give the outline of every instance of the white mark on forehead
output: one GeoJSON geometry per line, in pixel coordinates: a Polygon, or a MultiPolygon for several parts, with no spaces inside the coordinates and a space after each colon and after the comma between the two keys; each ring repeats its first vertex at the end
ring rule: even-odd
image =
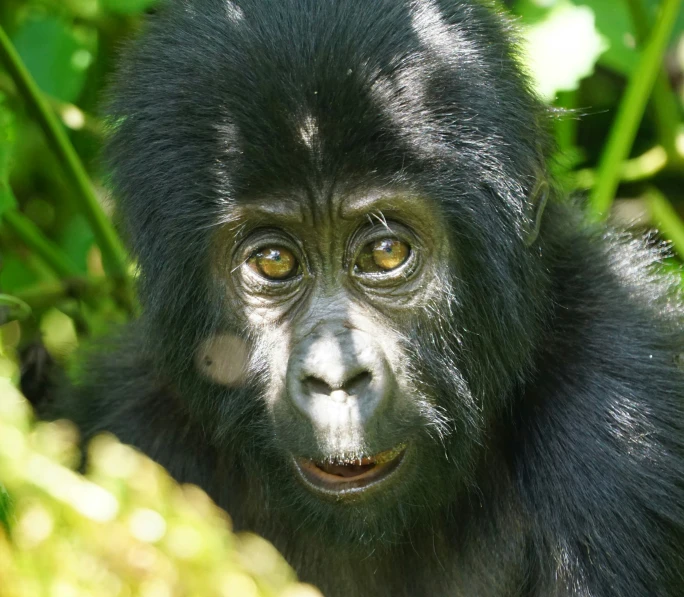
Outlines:
{"type": "Polygon", "coordinates": [[[379,106],[395,125],[395,129],[408,138],[413,146],[421,151],[425,156],[431,156],[440,151],[442,146],[442,140],[437,129],[432,121],[430,112],[426,106],[425,71],[423,64],[416,60],[415,64],[406,64],[403,69],[394,74],[394,78],[383,76],[378,76],[373,85],[371,91],[372,96],[379,106]]]}
{"type": "Polygon", "coordinates": [[[426,0],[413,3],[411,18],[414,31],[423,45],[443,60],[450,62],[474,51],[471,44],[464,39],[456,27],[449,25],[434,0],[426,0]]]}
{"type": "Polygon", "coordinates": [[[313,150],[315,144],[319,133],[318,125],[314,117],[308,114],[304,119],[302,124],[299,129],[300,136],[307,147],[311,150],[313,150]]]}
{"type": "Polygon", "coordinates": [[[244,20],[244,11],[231,0],[226,0],[226,12],[228,17],[234,24],[238,24],[244,20]]]}

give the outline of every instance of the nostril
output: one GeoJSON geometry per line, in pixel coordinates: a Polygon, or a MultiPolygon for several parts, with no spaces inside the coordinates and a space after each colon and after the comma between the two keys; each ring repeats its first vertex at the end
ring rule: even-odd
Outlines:
{"type": "Polygon", "coordinates": [[[364,371],[355,376],[344,384],[342,388],[348,395],[361,396],[371,383],[372,377],[371,372],[364,371]]]}
{"type": "Polygon", "coordinates": [[[333,393],[333,388],[321,379],[312,376],[308,376],[302,382],[306,395],[324,395],[328,396],[333,393]]]}
{"type": "Polygon", "coordinates": [[[314,376],[308,376],[302,380],[303,389],[306,395],[313,396],[317,395],[330,396],[336,391],[341,391],[349,396],[361,396],[366,390],[370,384],[372,379],[372,374],[367,371],[363,371],[340,385],[333,386],[319,378],[314,376]]]}

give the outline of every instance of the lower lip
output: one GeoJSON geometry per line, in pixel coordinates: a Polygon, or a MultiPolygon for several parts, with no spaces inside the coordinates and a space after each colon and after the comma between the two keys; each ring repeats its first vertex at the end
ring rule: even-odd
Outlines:
{"type": "Polygon", "coordinates": [[[308,489],[316,493],[335,498],[341,498],[359,496],[385,485],[390,479],[395,478],[404,465],[407,450],[405,446],[396,457],[361,474],[353,477],[341,477],[322,471],[311,461],[293,457],[294,465],[300,479],[308,489]]]}

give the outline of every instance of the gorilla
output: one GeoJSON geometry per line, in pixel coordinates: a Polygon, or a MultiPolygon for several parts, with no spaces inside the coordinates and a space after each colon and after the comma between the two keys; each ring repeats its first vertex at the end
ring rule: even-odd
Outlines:
{"type": "Polygon", "coordinates": [[[577,202],[563,196],[549,172],[548,115],[521,72],[513,25],[493,6],[479,0],[167,0],[124,54],[109,106],[110,136],[106,155],[121,226],[137,264],[142,315],[90,353],[52,413],[74,419],[86,438],[107,430],[164,465],[179,482],[197,484],[231,514],[236,528],[260,533],[276,545],[304,581],[314,583],[329,597],[648,597],[684,595],[684,374],[677,360],[684,351],[684,306],[675,281],[658,272],[663,247],[586,220],[577,202]]]}

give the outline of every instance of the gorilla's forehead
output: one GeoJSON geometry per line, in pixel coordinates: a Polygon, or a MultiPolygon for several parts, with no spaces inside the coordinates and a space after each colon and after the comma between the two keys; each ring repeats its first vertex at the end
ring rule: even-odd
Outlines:
{"type": "MultiPolygon", "coordinates": [[[[198,38],[187,41],[204,47],[202,57],[187,51],[188,64],[179,69],[190,77],[176,83],[183,92],[197,97],[195,106],[185,106],[201,127],[203,111],[218,111],[216,128],[233,186],[259,191],[288,187],[303,189],[352,177],[395,184],[425,161],[433,167],[443,161],[480,165],[497,158],[489,148],[495,117],[485,126],[474,126],[485,110],[491,115],[497,105],[478,105],[477,92],[487,81],[489,93],[495,74],[486,72],[488,62],[476,58],[489,49],[478,44],[477,33],[469,23],[473,6],[464,7],[459,1],[345,0],[279,0],[275,3],[252,0],[220,1],[221,10],[208,7],[219,0],[207,0],[175,17],[184,20],[183,29],[193,33],[192,23],[198,38]]],[[[491,95],[483,101],[493,104],[491,95]]]]}
{"type": "Polygon", "coordinates": [[[255,198],[297,197],[302,202],[326,203],[365,189],[405,189],[419,196],[439,197],[440,203],[478,206],[492,200],[519,214],[539,168],[539,123],[528,115],[536,113],[537,105],[520,80],[507,47],[489,40],[505,38],[503,22],[478,3],[453,0],[178,0],[167,3],[129,55],[109,114],[117,126],[108,146],[113,165],[113,180],[131,228],[147,217],[147,197],[155,197],[157,213],[200,218],[188,205],[203,205],[205,219],[255,198]]]}

